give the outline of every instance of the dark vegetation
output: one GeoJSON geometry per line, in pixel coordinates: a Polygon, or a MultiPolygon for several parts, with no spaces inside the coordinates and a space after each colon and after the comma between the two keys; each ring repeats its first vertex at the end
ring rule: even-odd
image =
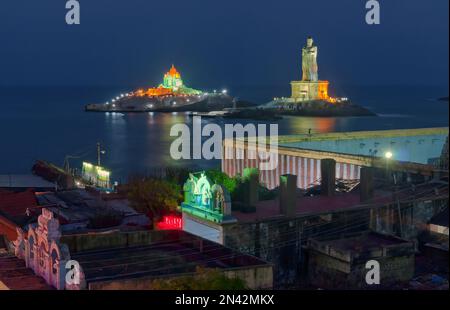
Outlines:
{"type": "Polygon", "coordinates": [[[223,273],[216,269],[197,267],[195,275],[169,279],[158,279],[152,282],[152,289],[159,290],[241,290],[246,288],[243,280],[239,278],[228,278],[223,273]]]}
{"type": "MultiPolygon", "coordinates": [[[[147,215],[153,220],[159,220],[163,215],[176,212],[183,199],[183,185],[189,175],[190,171],[184,168],[169,167],[165,168],[155,169],[147,176],[132,176],[129,183],[121,188],[121,191],[125,192],[129,200],[131,205],[134,209],[147,215]]],[[[214,183],[221,184],[227,189],[230,194],[233,206],[233,210],[239,210],[243,212],[254,212],[254,206],[250,205],[247,199],[248,195],[250,179],[249,175],[230,177],[218,169],[205,170],[206,176],[214,183]]],[[[268,200],[276,198],[277,194],[277,190],[269,190],[263,186],[258,182],[256,190],[259,200],[268,200]]]]}
{"type": "Polygon", "coordinates": [[[87,228],[92,229],[96,229],[107,228],[117,226],[121,224],[123,216],[117,213],[98,213],[93,217],[89,219],[89,224],[88,222],[87,228]]]}

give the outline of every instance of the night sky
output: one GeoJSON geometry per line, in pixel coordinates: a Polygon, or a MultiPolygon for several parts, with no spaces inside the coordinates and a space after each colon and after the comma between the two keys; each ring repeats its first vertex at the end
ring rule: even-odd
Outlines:
{"type": "Polygon", "coordinates": [[[275,1],[257,0],[81,0],[81,26],[68,26],[65,22],[65,0],[2,0],[0,4],[0,85],[93,85],[116,86],[154,85],[161,82],[162,75],[174,62],[188,85],[196,88],[239,85],[279,85],[300,78],[300,50],[308,35],[312,35],[319,48],[319,78],[342,84],[386,85],[390,84],[443,85],[448,83],[449,54],[448,33],[448,0],[381,0],[381,25],[371,27],[365,23],[365,0],[279,0],[275,1]]]}

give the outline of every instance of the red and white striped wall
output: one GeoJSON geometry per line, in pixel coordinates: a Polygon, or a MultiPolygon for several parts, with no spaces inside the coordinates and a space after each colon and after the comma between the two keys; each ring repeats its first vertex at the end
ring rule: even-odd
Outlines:
{"type": "MultiPolygon", "coordinates": [[[[243,173],[244,168],[258,168],[260,171],[260,182],[270,189],[276,188],[279,184],[279,179],[282,174],[292,174],[297,175],[297,188],[306,189],[314,185],[320,184],[321,172],[320,159],[310,158],[283,154],[279,150],[278,154],[274,153],[257,154],[258,152],[239,147],[235,148],[225,145],[222,163],[222,171],[232,177],[243,173]],[[272,161],[278,156],[278,164],[274,170],[260,170],[261,158],[266,158],[270,155],[272,161]]],[[[336,179],[355,180],[360,179],[360,170],[361,166],[336,161],[336,179]]]]}

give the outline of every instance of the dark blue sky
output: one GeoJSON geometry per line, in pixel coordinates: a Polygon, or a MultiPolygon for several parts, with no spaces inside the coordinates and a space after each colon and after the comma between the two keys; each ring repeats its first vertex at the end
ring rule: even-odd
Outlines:
{"type": "Polygon", "coordinates": [[[371,27],[365,23],[365,0],[279,0],[275,1],[263,0],[81,0],[81,26],[69,26],[65,24],[65,0],[2,0],[0,4],[0,85],[152,85],[160,82],[172,62],[179,68],[187,84],[197,88],[227,85],[280,85],[300,77],[300,49],[307,35],[312,35],[319,47],[319,77],[340,84],[419,84],[440,85],[448,83],[449,54],[448,31],[448,0],[381,0],[381,25],[371,27]]]}

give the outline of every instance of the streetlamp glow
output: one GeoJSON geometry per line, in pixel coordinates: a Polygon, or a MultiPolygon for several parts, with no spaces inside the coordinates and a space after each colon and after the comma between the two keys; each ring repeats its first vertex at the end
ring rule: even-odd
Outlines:
{"type": "Polygon", "coordinates": [[[391,159],[393,156],[392,152],[388,151],[385,153],[385,158],[387,159],[391,159]]]}

